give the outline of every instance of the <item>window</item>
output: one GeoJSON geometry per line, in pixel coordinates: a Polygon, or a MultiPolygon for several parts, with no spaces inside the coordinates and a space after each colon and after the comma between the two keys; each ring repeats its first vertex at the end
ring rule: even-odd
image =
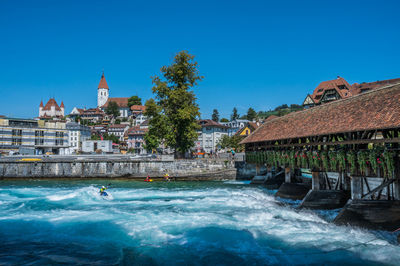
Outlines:
{"type": "Polygon", "coordinates": [[[12,138],[12,145],[21,145],[22,143],[22,139],[20,138],[12,138]]]}
{"type": "Polygon", "coordinates": [[[36,138],[38,139],[35,139],[35,145],[44,145],[44,139],[40,138],[36,138]]]}
{"type": "Polygon", "coordinates": [[[64,137],[64,133],[62,132],[56,132],[56,137],[64,138],[62,137],[64,137]]]}
{"type": "Polygon", "coordinates": [[[12,135],[15,136],[22,136],[22,130],[18,129],[13,129],[12,131],[12,135]]]}

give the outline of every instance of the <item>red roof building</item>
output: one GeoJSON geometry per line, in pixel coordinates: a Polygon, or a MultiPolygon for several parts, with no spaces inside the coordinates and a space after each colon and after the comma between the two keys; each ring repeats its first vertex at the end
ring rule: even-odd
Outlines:
{"type": "Polygon", "coordinates": [[[54,98],[50,98],[48,102],[43,107],[43,102],[42,100],[39,106],[39,118],[46,119],[55,118],[59,118],[59,119],[64,117],[64,106],[63,102],[61,102],[61,106],[59,106],[54,98]]]}

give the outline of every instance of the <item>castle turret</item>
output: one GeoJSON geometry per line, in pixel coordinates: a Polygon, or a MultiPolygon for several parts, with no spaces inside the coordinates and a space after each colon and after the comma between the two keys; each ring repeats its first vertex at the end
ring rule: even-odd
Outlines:
{"type": "Polygon", "coordinates": [[[64,116],[64,111],[65,109],[63,101],[62,100],[60,107],[63,118],[64,116]]]}
{"type": "Polygon", "coordinates": [[[97,107],[100,108],[107,102],[109,95],[109,88],[106,81],[103,72],[98,88],[98,96],[97,107]]]}
{"type": "Polygon", "coordinates": [[[43,114],[43,110],[44,104],[43,106],[43,101],[41,101],[39,108],[39,116],[40,118],[43,114]]]}

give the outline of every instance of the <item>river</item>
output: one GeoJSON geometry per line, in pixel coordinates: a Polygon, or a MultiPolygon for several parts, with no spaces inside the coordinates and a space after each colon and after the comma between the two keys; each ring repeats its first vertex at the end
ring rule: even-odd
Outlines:
{"type": "Polygon", "coordinates": [[[348,226],[336,226],[330,222],[338,211],[321,212],[295,209],[297,203],[277,200],[270,191],[239,182],[166,182],[112,181],[109,189],[110,197],[104,198],[98,194],[99,186],[109,184],[110,180],[63,181],[36,180],[26,181],[0,181],[0,265],[28,264],[33,265],[64,264],[69,265],[85,264],[98,265],[279,265],[323,264],[396,265],[400,260],[400,248],[397,244],[395,235],[388,232],[365,230],[348,226]]]}

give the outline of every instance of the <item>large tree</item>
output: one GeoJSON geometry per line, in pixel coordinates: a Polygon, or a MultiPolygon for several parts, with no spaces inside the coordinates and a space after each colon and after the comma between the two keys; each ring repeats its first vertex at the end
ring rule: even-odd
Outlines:
{"type": "Polygon", "coordinates": [[[219,121],[222,122],[228,122],[230,121],[226,118],[223,118],[219,121]]]}
{"type": "Polygon", "coordinates": [[[108,105],[105,110],[105,113],[114,117],[116,117],[120,116],[120,114],[119,107],[117,103],[113,101],[110,101],[108,105]]]}
{"type": "Polygon", "coordinates": [[[231,121],[234,120],[239,119],[239,115],[236,107],[234,107],[232,113],[231,117],[231,121]]]}
{"type": "Polygon", "coordinates": [[[214,109],[213,112],[212,116],[212,120],[216,122],[219,122],[219,113],[217,109],[214,109]]]}
{"type": "Polygon", "coordinates": [[[135,96],[131,96],[128,100],[128,104],[129,108],[133,105],[142,105],[142,102],[141,98],[136,95],[135,96]]]}
{"type": "Polygon", "coordinates": [[[247,112],[247,120],[253,121],[254,120],[257,118],[257,114],[255,110],[254,109],[250,107],[247,112]]]}
{"type": "Polygon", "coordinates": [[[149,125],[149,131],[146,137],[147,147],[157,144],[162,144],[173,149],[178,156],[182,155],[194,146],[194,142],[198,137],[197,132],[198,126],[197,119],[200,115],[194,92],[191,90],[203,77],[199,75],[197,64],[194,60],[194,56],[189,54],[185,51],[181,51],[175,56],[172,64],[161,68],[162,77],[156,76],[152,77],[153,86],[152,90],[155,95],[155,99],[146,102],[146,115],[150,116],[149,125]]]}

